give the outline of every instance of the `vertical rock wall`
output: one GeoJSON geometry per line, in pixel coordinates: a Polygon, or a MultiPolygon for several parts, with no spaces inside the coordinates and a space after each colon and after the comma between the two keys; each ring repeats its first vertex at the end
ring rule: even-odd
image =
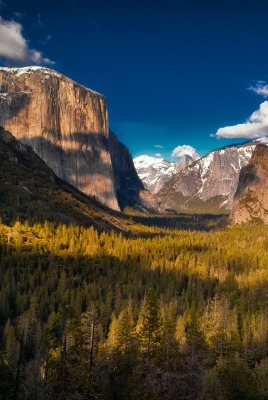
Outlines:
{"type": "Polygon", "coordinates": [[[34,151],[38,154],[57,175],[85,193],[95,197],[101,202],[113,209],[119,209],[115,187],[114,175],[109,147],[109,133],[108,118],[105,97],[82,86],[77,84],[70,79],[50,69],[39,67],[27,67],[25,68],[0,68],[0,124],[13,134],[18,140],[33,147],[34,151]]]}

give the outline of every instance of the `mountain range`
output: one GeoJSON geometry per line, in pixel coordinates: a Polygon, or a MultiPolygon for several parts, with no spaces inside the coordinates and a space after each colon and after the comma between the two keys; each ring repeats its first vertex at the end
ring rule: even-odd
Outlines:
{"type": "MultiPolygon", "coordinates": [[[[134,163],[138,173],[147,188],[152,190],[163,209],[168,210],[174,210],[178,212],[198,213],[202,212],[207,213],[228,213],[231,211],[241,169],[249,163],[253,151],[258,143],[267,141],[266,137],[245,143],[224,147],[211,152],[205,156],[196,161],[188,159],[188,166],[181,168],[177,168],[179,164],[169,163],[162,159],[148,158],[144,156],[134,159],[134,163]],[[152,170],[157,172],[152,173],[152,170]]],[[[186,161],[181,159],[182,164],[186,161]]]]}

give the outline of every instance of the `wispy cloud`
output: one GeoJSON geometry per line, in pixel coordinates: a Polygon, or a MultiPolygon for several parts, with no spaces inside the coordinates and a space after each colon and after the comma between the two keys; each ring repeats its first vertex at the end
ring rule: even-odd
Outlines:
{"type": "Polygon", "coordinates": [[[30,63],[38,65],[44,64],[51,65],[55,63],[49,59],[43,56],[42,52],[30,48],[26,40],[23,36],[22,32],[23,28],[21,24],[12,20],[10,21],[4,20],[0,15],[0,35],[1,39],[0,44],[0,57],[1,57],[10,62],[13,62],[21,64],[28,64],[30,63]]]}
{"type": "Polygon", "coordinates": [[[103,30],[95,20],[92,20],[92,22],[95,27],[99,33],[101,33],[102,36],[106,39],[107,39],[107,36],[103,30]]]}
{"type": "Polygon", "coordinates": [[[15,17],[20,19],[20,18],[24,17],[25,14],[21,12],[17,11],[14,13],[14,15],[15,17]]]}
{"type": "Polygon", "coordinates": [[[228,126],[221,128],[215,133],[218,138],[247,138],[247,139],[260,137],[268,135],[268,101],[264,101],[266,102],[261,103],[259,109],[253,113],[245,123],[238,124],[233,126],[228,126]]]}
{"type": "Polygon", "coordinates": [[[189,145],[180,145],[175,148],[172,153],[172,157],[182,158],[184,155],[188,155],[192,157],[195,161],[196,160],[200,158],[200,156],[196,150],[196,149],[189,145]]]}
{"type": "Polygon", "coordinates": [[[266,82],[262,81],[258,81],[254,86],[249,87],[249,91],[250,90],[260,95],[261,95],[266,98],[268,97],[268,84],[266,82]]]}
{"type": "Polygon", "coordinates": [[[155,156],[158,157],[162,157],[162,154],[158,153],[156,153],[155,156]]]}
{"type": "Polygon", "coordinates": [[[38,42],[43,45],[45,45],[52,39],[52,35],[50,34],[48,34],[46,38],[43,40],[39,40],[38,42]]]}
{"type": "Polygon", "coordinates": [[[155,148],[164,148],[164,146],[160,145],[154,145],[155,148]]]}
{"type": "Polygon", "coordinates": [[[38,14],[36,22],[36,26],[40,28],[44,27],[44,23],[41,18],[41,16],[42,15],[38,14]]]}

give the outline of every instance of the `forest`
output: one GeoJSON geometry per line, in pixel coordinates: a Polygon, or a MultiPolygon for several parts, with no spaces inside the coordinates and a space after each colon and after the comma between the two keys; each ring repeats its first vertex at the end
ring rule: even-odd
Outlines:
{"type": "Polygon", "coordinates": [[[157,227],[155,218],[142,227],[135,215],[131,217],[134,235],[125,235],[115,231],[107,232],[88,227],[46,221],[31,223],[26,220],[0,224],[0,398],[17,400],[122,399],[190,399],[195,400],[255,399],[268,400],[268,228],[264,226],[226,226],[221,222],[217,225],[214,218],[206,220],[204,229],[188,215],[189,223],[180,228],[178,222],[168,227],[170,216],[157,227]]]}

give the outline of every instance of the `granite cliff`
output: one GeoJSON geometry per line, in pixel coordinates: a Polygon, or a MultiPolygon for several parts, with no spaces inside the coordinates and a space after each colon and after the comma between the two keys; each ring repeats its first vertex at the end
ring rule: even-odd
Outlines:
{"type": "Polygon", "coordinates": [[[256,146],[248,165],[241,169],[237,190],[235,194],[232,213],[231,214],[231,219],[233,223],[238,224],[248,222],[257,222],[255,223],[263,222],[268,225],[268,146],[260,144],[256,146]]]}
{"type": "MultiPolygon", "coordinates": [[[[110,133],[106,103],[104,96],[80,85],[56,71],[41,67],[9,68],[1,67],[0,72],[0,125],[10,132],[22,143],[30,145],[33,149],[58,176],[83,192],[94,197],[102,203],[115,210],[120,210],[119,203],[123,205],[138,205],[143,204],[142,194],[143,186],[136,174],[131,157],[124,145],[120,143],[114,135],[110,133]],[[125,184],[127,177],[135,176],[135,183],[129,192],[125,184]],[[118,158],[122,159],[120,164],[115,160],[118,158]],[[125,160],[121,152],[128,156],[125,160]]],[[[150,201],[154,202],[152,196],[150,201]]]]}

